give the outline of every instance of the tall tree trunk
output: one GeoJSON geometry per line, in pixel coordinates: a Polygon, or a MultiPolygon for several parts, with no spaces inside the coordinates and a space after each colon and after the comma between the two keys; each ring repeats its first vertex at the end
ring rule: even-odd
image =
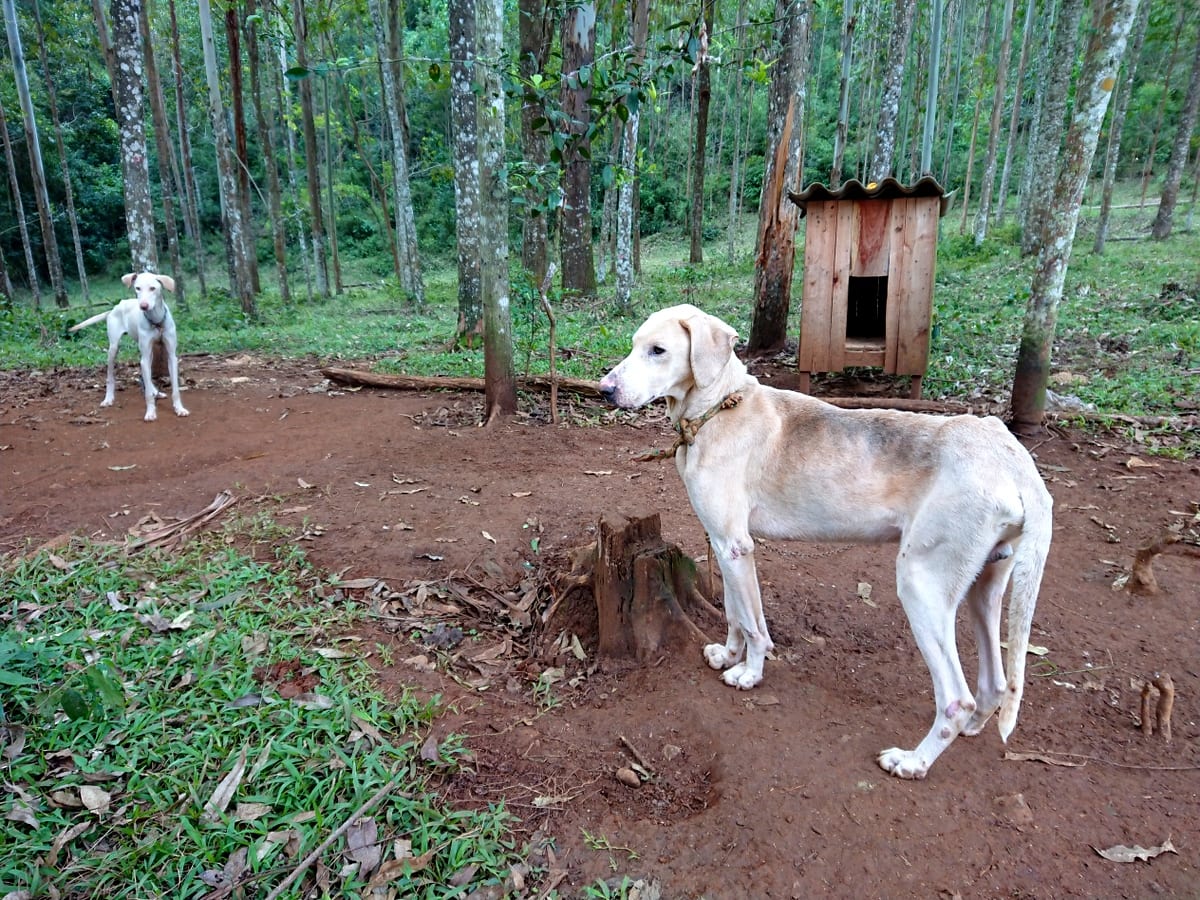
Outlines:
{"type": "MultiPolygon", "coordinates": [[[[933,146],[936,133],[937,114],[943,33],[944,0],[932,0],[931,49],[927,78],[926,103],[922,132],[920,170],[922,176],[933,174],[932,165],[933,146]]],[[[1033,0],[1028,0],[1032,6],[1033,0]]]]}
{"type": "Polygon", "coordinates": [[[1116,175],[1126,115],[1147,30],[1152,4],[1151,0],[1141,0],[1126,56],[1123,78],[1113,99],[1113,110],[1110,120],[1102,189],[1101,209],[1098,218],[1092,251],[1098,255],[1104,254],[1108,233],[1116,175]]]}
{"type": "Polygon", "coordinates": [[[209,100],[210,121],[213,129],[221,200],[230,251],[230,291],[239,299],[242,310],[249,318],[256,315],[255,300],[247,258],[250,253],[248,236],[237,199],[236,177],[231,142],[226,122],[218,74],[211,8],[208,0],[198,0],[201,35],[209,100]]]}
{"type": "Polygon", "coordinates": [[[974,232],[974,242],[977,247],[985,240],[991,213],[991,207],[996,174],[1001,119],[1005,101],[1005,95],[1011,48],[1014,18],[1014,0],[1005,0],[1002,28],[1002,35],[994,82],[994,93],[983,176],[974,232]]]}
{"type": "Polygon", "coordinates": [[[1144,156],[1145,162],[1142,175],[1139,209],[1144,207],[1151,178],[1153,174],[1157,155],[1157,149],[1165,119],[1166,106],[1172,95],[1172,78],[1175,71],[1175,62],[1188,14],[1188,4],[1180,3],[1177,10],[1178,14],[1171,32],[1171,50],[1161,70],[1163,74],[1159,103],[1151,133],[1150,145],[1144,156]]]}
{"type": "Polygon", "coordinates": [[[746,0],[739,0],[736,24],[737,62],[733,74],[734,79],[732,113],[734,131],[728,206],[727,235],[727,260],[730,265],[734,264],[736,257],[736,239],[741,211],[742,178],[744,161],[743,142],[743,110],[753,103],[743,103],[747,80],[743,72],[746,50],[746,0]]]}
{"type": "Polygon", "coordinates": [[[1198,33],[1194,59],[1184,105],[1180,117],[1168,165],[1159,206],[1152,224],[1151,232],[1153,239],[1162,240],[1169,236],[1172,230],[1174,214],[1183,173],[1190,157],[1190,142],[1200,108],[1200,33],[1198,33]]]}
{"type": "MultiPolygon", "coordinates": [[[[255,247],[257,240],[257,230],[252,208],[244,101],[243,72],[237,4],[230,3],[225,12],[224,20],[229,58],[230,97],[232,102],[233,148],[236,165],[237,197],[249,247],[255,247]]],[[[251,253],[245,263],[251,282],[250,289],[256,296],[261,290],[257,253],[251,253]]]]}
{"type": "MultiPolygon", "coordinates": [[[[544,202],[545,190],[542,180],[549,158],[545,137],[535,129],[535,123],[546,114],[537,93],[530,91],[523,98],[521,108],[521,142],[524,161],[531,174],[525,192],[526,215],[522,217],[522,264],[534,285],[543,284],[548,264],[548,224],[551,211],[544,202]]],[[[543,73],[550,53],[554,26],[553,7],[544,0],[519,0],[519,36],[520,56],[518,63],[521,80],[526,83],[543,73]]]]}
{"type": "Polygon", "coordinates": [[[995,221],[997,225],[1002,223],[1006,213],[1012,167],[1020,121],[1024,83],[1024,76],[1027,66],[1033,38],[1033,26],[1035,19],[1036,0],[1026,0],[1026,8],[1022,31],[1022,44],[1013,89],[1013,101],[1010,113],[1006,146],[997,201],[994,205],[995,209],[995,221]]]}
{"type": "MultiPolygon", "coordinates": [[[[257,0],[247,0],[247,52],[250,74],[251,98],[255,108],[256,127],[267,183],[267,190],[277,279],[282,303],[286,306],[291,302],[290,287],[287,265],[286,232],[282,208],[282,194],[275,149],[275,116],[272,104],[263,102],[261,79],[261,50],[258,39],[257,10],[257,0]]],[[[270,66],[270,56],[268,52],[266,65],[270,66]]],[[[273,17],[275,13],[269,10],[268,15],[273,17]]]]}
{"type": "Polygon", "coordinates": [[[562,43],[563,111],[569,118],[571,134],[567,152],[563,154],[564,177],[561,234],[562,290],[567,294],[591,297],[597,292],[592,243],[590,196],[591,188],[589,142],[586,133],[590,119],[588,101],[591,96],[591,70],[595,56],[596,0],[582,0],[568,6],[564,17],[562,43]]]}
{"type": "Polygon", "coordinates": [[[775,11],[778,53],[771,82],[768,104],[767,149],[755,261],[755,304],[747,350],[751,355],[781,348],[786,338],[795,256],[795,233],[799,216],[799,209],[787,196],[788,190],[799,190],[802,172],[801,159],[810,39],[811,5],[805,0],[777,0],[775,11]]]}
{"type": "MultiPolygon", "coordinates": [[[[830,177],[830,185],[836,187],[842,183],[842,173],[845,151],[849,133],[849,102],[853,49],[853,41],[856,18],[854,10],[854,0],[843,0],[843,28],[842,32],[838,114],[835,131],[832,167],[830,177]]],[[[935,4],[941,0],[934,0],[935,4]]]]}
{"type": "Polygon", "coordinates": [[[54,227],[34,110],[30,93],[14,0],[3,0],[5,21],[10,52],[19,102],[22,110],[25,134],[35,197],[40,222],[44,253],[56,303],[59,308],[65,308],[69,305],[54,227]]]}
{"type": "Polygon", "coordinates": [[[156,145],[164,225],[171,268],[175,282],[175,302],[181,310],[187,308],[186,282],[183,276],[175,209],[176,196],[174,190],[177,180],[172,171],[175,161],[169,138],[169,129],[164,100],[151,37],[148,11],[144,3],[139,10],[139,28],[145,59],[147,86],[156,145]]]}
{"type": "Polygon", "coordinates": [[[37,31],[39,57],[48,105],[55,134],[67,213],[74,251],[77,275],[84,305],[89,303],[89,288],[74,196],[71,171],[67,156],[66,143],[57,106],[57,92],[48,61],[45,37],[38,0],[34,0],[32,5],[37,31]]]}
{"type": "Polygon", "coordinates": [[[502,77],[504,0],[476,0],[478,49],[482,65],[480,69],[479,164],[479,180],[481,219],[481,285],[484,307],[485,417],[489,422],[502,415],[510,415],[516,411],[516,383],[514,370],[508,271],[508,219],[509,199],[505,161],[505,97],[502,77]]]}
{"type": "Polygon", "coordinates": [[[184,91],[184,79],[180,47],[180,41],[175,0],[169,0],[168,4],[170,20],[172,56],[175,90],[176,131],[179,141],[181,177],[185,227],[194,249],[197,280],[202,298],[207,298],[207,284],[204,248],[199,219],[198,194],[195,182],[191,153],[191,145],[187,124],[187,108],[184,91]]]}
{"type": "Polygon", "coordinates": [[[1036,139],[1032,144],[1026,164],[1030,169],[1029,189],[1023,209],[1025,214],[1022,223],[1022,255],[1030,255],[1045,243],[1042,233],[1051,206],[1057,204],[1056,183],[1057,161],[1061,148],[1069,82],[1076,57],[1079,27],[1085,0],[1063,0],[1046,70],[1041,73],[1045,83],[1036,139]]]}
{"type": "Polygon", "coordinates": [[[894,0],[894,16],[887,60],[884,71],[884,79],[874,153],[868,169],[868,178],[873,181],[878,181],[893,174],[899,109],[909,45],[916,8],[916,0],[894,0]]]}
{"type": "MultiPolygon", "coordinates": [[[[296,212],[296,238],[300,248],[306,300],[311,303],[314,298],[315,248],[310,252],[309,238],[305,222],[299,212],[303,205],[296,165],[298,154],[296,139],[296,124],[293,116],[285,116],[283,123],[285,146],[284,159],[292,207],[296,212]]],[[[287,111],[292,105],[288,83],[284,75],[288,69],[287,50],[285,39],[281,33],[276,50],[278,54],[278,65],[268,65],[276,108],[287,111]]]]}
{"type": "Polygon", "coordinates": [[[703,264],[703,234],[705,195],[705,182],[709,112],[711,101],[711,76],[708,55],[709,35],[713,32],[715,0],[702,0],[702,13],[695,71],[696,110],[694,139],[693,143],[695,160],[692,172],[690,226],[690,246],[689,263],[694,264],[703,264]]]}
{"type": "Polygon", "coordinates": [[[299,83],[300,90],[301,120],[305,157],[308,201],[310,218],[309,224],[316,278],[316,289],[319,296],[326,299],[330,296],[329,279],[326,257],[321,195],[321,182],[319,170],[319,156],[314,115],[314,105],[312,85],[313,77],[309,71],[307,57],[308,27],[304,4],[296,3],[293,7],[294,33],[297,67],[305,72],[299,83]]]}
{"type": "MultiPolygon", "coordinates": [[[[959,234],[965,233],[968,218],[973,174],[975,162],[979,124],[982,112],[984,94],[981,86],[975,94],[975,98],[971,132],[968,148],[966,168],[963,184],[961,217],[959,224],[959,234]]],[[[986,77],[986,49],[991,30],[991,5],[986,7],[984,20],[978,32],[975,56],[978,84],[982,85],[986,77]]]]}
{"type": "Polygon", "coordinates": [[[26,266],[27,277],[32,295],[34,309],[40,309],[41,305],[40,285],[25,214],[24,207],[16,172],[15,161],[3,106],[0,103],[0,140],[2,140],[10,190],[26,266]]]}
{"type": "MultiPolygon", "coordinates": [[[[324,73],[321,77],[322,90],[324,159],[326,166],[326,190],[328,206],[325,235],[330,249],[330,258],[333,269],[335,295],[342,296],[344,289],[337,233],[337,208],[335,177],[335,154],[331,139],[332,105],[330,100],[329,75],[324,73]]],[[[330,56],[328,47],[326,53],[330,56]]]]}
{"type": "Polygon", "coordinates": [[[1076,87],[1074,109],[1055,186],[1054,201],[1048,209],[1033,278],[1017,360],[1011,403],[1012,423],[1017,430],[1029,430],[1040,426],[1044,417],[1046,393],[1058,308],[1062,295],[1084,191],[1101,128],[1139,0],[1107,0],[1096,18],[1076,87]]]}
{"type": "MultiPolygon", "coordinates": [[[[616,294],[615,303],[618,310],[624,313],[631,308],[635,270],[634,263],[634,239],[636,231],[636,190],[638,183],[636,176],[636,166],[641,116],[641,104],[636,104],[625,121],[620,164],[622,172],[618,182],[616,225],[616,294]]],[[[640,66],[644,62],[648,28],[648,0],[634,0],[630,5],[630,31],[633,47],[634,64],[640,66]]]]}
{"type": "Polygon", "coordinates": [[[478,50],[476,36],[476,0],[451,0],[449,7],[450,30],[451,80],[450,105],[454,168],[458,277],[458,317],[456,344],[476,348],[484,335],[484,316],[481,275],[482,227],[477,99],[472,87],[478,50]]]}

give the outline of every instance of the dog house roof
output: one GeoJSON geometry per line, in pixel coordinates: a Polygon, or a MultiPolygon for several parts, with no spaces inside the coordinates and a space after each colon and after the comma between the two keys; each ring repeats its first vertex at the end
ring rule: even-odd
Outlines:
{"type": "Polygon", "coordinates": [[[812,184],[799,193],[788,191],[789,198],[805,212],[807,203],[812,202],[851,200],[888,200],[906,197],[934,197],[939,199],[939,216],[943,216],[948,208],[950,197],[933,176],[925,176],[911,185],[905,185],[891,177],[865,185],[854,179],[845,182],[836,190],[819,183],[812,184]]]}

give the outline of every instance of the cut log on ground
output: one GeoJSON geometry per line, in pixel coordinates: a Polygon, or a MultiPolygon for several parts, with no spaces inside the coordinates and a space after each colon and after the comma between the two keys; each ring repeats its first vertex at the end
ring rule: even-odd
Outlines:
{"type": "Polygon", "coordinates": [[[708,642],[709,638],[690,616],[695,612],[705,613],[709,603],[695,601],[698,572],[694,561],[675,545],[662,540],[659,515],[655,513],[644,517],[605,517],[600,521],[593,584],[598,621],[599,651],[602,657],[651,661],[673,645],[690,645],[708,642]]]}
{"type": "Polygon", "coordinates": [[[1200,549],[1190,544],[1182,543],[1180,535],[1168,531],[1162,538],[1137,551],[1133,562],[1131,574],[1125,586],[1130,593],[1146,596],[1153,596],[1160,593],[1160,588],[1152,566],[1155,558],[1164,552],[1171,552],[1200,557],[1200,549]]]}

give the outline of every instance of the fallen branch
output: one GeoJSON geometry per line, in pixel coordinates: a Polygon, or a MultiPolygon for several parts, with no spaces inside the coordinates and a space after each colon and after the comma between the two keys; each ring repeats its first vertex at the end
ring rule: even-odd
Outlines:
{"type": "Polygon", "coordinates": [[[1169,531],[1160,539],[1138,550],[1135,555],[1130,576],[1125,585],[1126,590],[1135,594],[1147,596],[1157,595],[1160,590],[1152,566],[1154,559],[1163,552],[1172,551],[1188,555],[1200,556],[1200,549],[1185,543],[1180,543],[1181,538],[1179,534],[1169,531]]]}
{"type": "Polygon", "coordinates": [[[221,491],[204,510],[170,524],[145,532],[128,545],[128,549],[134,550],[149,546],[162,545],[174,540],[179,540],[211,521],[235,503],[237,499],[228,491],[221,491]]]}

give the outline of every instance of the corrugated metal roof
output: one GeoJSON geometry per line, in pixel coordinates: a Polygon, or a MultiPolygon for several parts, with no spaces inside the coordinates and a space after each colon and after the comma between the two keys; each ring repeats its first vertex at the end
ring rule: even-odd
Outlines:
{"type": "Polygon", "coordinates": [[[951,197],[932,176],[925,176],[910,185],[904,185],[894,178],[888,177],[877,183],[864,184],[854,179],[844,182],[838,189],[832,189],[821,183],[813,183],[799,193],[789,191],[787,196],[805,212],[807,202],[851,200],[888,200],[903,197],[935,197],[940,199],[940,216],[945,214],[951,197]]]}

